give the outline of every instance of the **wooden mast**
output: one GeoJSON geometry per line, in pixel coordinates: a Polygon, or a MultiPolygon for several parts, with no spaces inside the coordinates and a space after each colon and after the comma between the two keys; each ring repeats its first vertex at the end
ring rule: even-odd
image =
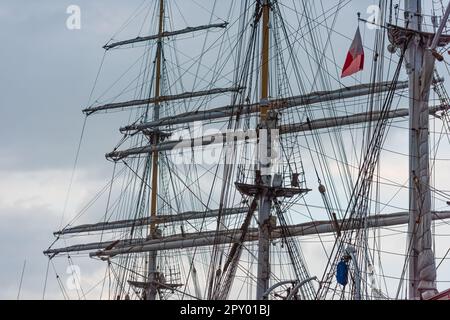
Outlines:
{"type": "Polygon", "coordinates": [[[264,299],[264,295],[269,287],[270,273],[270,216],[272,201],[268,191],[272,178],[270,174],[271,137],[270,132],[273,126],[268,118],[269,76],[269,69],[270,9],[270,0],[264,0],[262,10],[262,37],[261,60],[261,89],[260,110],[259,143],[258,147],[259,151],[259,173],[255,173],[261,175],[261,181],[256,177],[256,184],[261,184],[263,187],[257,196],[258,198],[258,223],[259,227],[258,252],[257,281],[256,298],[260,300],[264,299]]]}
{"type": "MultiPolygon", "coordinates": [[[[151,159],[152,163],[151,175],[151,187],[150,210],[150,215],[152,222],[150,225],[150,231],[149,238],[154,239],[157,233],[156,221],[157,211],[158,183],[158,169],[159,151],[153,150],[151,159]]],[[[164,0],[160,0],[159,11],[159,24],[157,48],[156,59],[155,91],[154,99],[158,101],[161,94],[161,77],[162,55],[162,38],[164,30],[164,0]]],[[[146,299],[151,300],[155,300],[156,298],[157,289],[155,285],[157,272],[156,267],[157,251],[153,251],[149,253],[149,263],[148,267],[149,275],[149,283],[146,295],[146,299]]],[[[160,112],[160,106],[159,102],[155,102],[154,109],[153,119],[158,121],[160,112]]],[[[152,136],[152,144],[155,145],[159,143],[159,135],[156,129],[152,136]]]]}
{"type": "MultiPolygon", "coordinates": [[[[261,64],[261,100],[263,101],[268,99],[269,93],[269,45],[270,31],[269,27],[270,21],[270,9],[269,0],[264,0],[263,6],[262,11],[263,9],[262,17],[263,15],[262,26],[262,41],[261,64]]],[[[262,105],[260,109],[261,116],[261,120],[263,120],[267,114],[267,106],[262,105]]]]}
{"type": "MultiPolygon", "coordinates": [[[[159,31],[159,35],[160,35],[157,46],[156,65],[155,92],[155,99],[159,98],[161,94],[161,81],[162,47],[162,40],[161,36],[163,32],[164,10],[164,1],[160,0],[160,10],[159,31]]],[[[158,162],[159,154],[156,150],[152,154],[152,180],[151,187],[152,185],[151,196],[151,217],[155,217],[157,214],[157,202],[158,180],[158,162]]],[[[159,112],[160,106],[158,101],[154,106],[154,119],[157,120],[159,119],[159,112]]],[[[153,141],[155,144],[159,142],[159,135],[155,132],[153,136],[153,141]]],[[[157,226],[153,223],[151,226],[151,233],[153,236],[157,226]]]]}

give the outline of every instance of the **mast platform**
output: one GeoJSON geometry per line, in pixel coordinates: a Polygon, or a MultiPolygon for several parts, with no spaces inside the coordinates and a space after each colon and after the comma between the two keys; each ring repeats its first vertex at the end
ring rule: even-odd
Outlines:
{"type": "Polygon", "coordinates": [[[311,189],[306,189],[289,187],[275,186],[268,186],[261,184],[252,184],[240,183],[236,182],[235,185],[238,191],[242,194],[249,196],[255,196],[263,193],[261,192],[266,191],[268,196],[276,198],[279,197],[286,197],[288,198],[311,191],[311,189]]]}

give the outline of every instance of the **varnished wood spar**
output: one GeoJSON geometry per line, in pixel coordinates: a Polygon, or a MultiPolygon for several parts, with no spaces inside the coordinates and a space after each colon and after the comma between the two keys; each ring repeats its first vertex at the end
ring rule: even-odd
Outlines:
{"type": "Polygon", "coordinates": [[[271,153],[271,131],[276,125],[276,116],[270,119],[268,115],[269,111],[269,106],[268,102],[269,94],[269,68],[270,12],[270,0],[264,0],[262,6],[262,23],[261,27],[262,31],[261,66],[261,86],[260,109],[260,124],[261,132],[266,131],[266,135],[260,133],[257,155],[258,153],[258,169],[262,172],[261,183],[266,187],[262,189],[254,196],[258,201],[258,244],[257,267],[256,292],[256,299],[263,300],[263,295],[269,287],[270,275],[270,216],[272,204],[272,199],[266,190],[271,184],[270,163],[266,163],[261,157],[262,153],[270,159],[271,153]]]}
{"type": "MultiPolygon", "coordinates": [[[[157,49],[156,62],[155,93],[154,99],[159,102],[155,102],[153,117],[154,120],[158,120],[160,116],[160,110],[159,99],[161,95],[161,75],[162,53],[162,36],[164,29],[164,1],[160,0],[160,8],[159,31],[158,45],[157,49]]],[[[159,153],[156,149],[152,153],[152,163],[151,200],[150,208],[151,214],[151,218],[155,219],[157,212],[157,203],[158,181],[158,165],[159,153]]],[[[157,132],[153,132],[152,143],[155,144],[159,143],[159,136],[157,132]]],[[[150,226],[150,236],[154,236],[156,225],[153,221],[150,226]]]]}
{"type": "MultiPolygon", "coordinates": [[[[159,27],[156,60],[155,92],[154,98],[156,102],[153,109],[153,119],[158,120],[160,115],[160,108],[159,101],[161,94],[161,75],[162,53],[162,36],[164,29],[164,0],[160,0],[160,6],[159,27]]],[[[157,235],[157,230],[155,220],[157,213],[158,183],[158,171],[159,151],[153,150],[151,158],[152,162],[151,179],[150,216],[151,220],[148,237],[151,239],[155,239],[157,235]]],[[[148,279],[149,283],[153,283],[156,279],[157,265],[157,251],[149,251],[148,272],[148,279]]],[[[149,286],[146,290],[145,298],[148,300],[155,300],[156,298],[157,291],[155,286],[149,286]]],[[[154,131],[152,137],[152,143],[155,144],[159,143],[159,135],[157,131],[154,131]]]]}
{"type": "MultiPolygon", "coordinates": [[[[101,231],[101,232],[113,230],[130,228],[135,227],[139,227],[151,225],[152,223],[159,224],[170,223],[182,221],[201,219],[217,217],[219,214],[218,208],[213,210],[199,211],[190,211],[169,215],[157,215],[143,218],[122,220],[106,222],[102,222],[93,224],[87,224],[70,227],[54,232],[54,236],[58,236],[94,232],[101,231]]],[[[246,212],[248,209],[244,207],[242,208],[223,208],[221,215],[224,216],[240,214],[246,212]]]]}
{"type": "MultiPolygon", "coordinates": [[[[269,30],[270,22],[270,5],[268,0],[264,0],[263,4],[262,13],[263,20],[262,21],[262,37],[261,60],[261,101],[267,100],[269,97],[269,50],[270,28],[269,30]]],[[[268,109],[267,105],[260,105],[260,115],[262,119],[266,118],[268,109]]]]}
{"type": "Polygon", "coordinates": [[[204,25],[193,27],[188,27],[180,30],[172,31],[167,31],[156,35],[152,35],[143,37],[137,37],[133,39],[125,40],[112,43],[103,46],[104,50],[109,50],[118,47],[131,44],[153,40],[159,39],[162,37],[166,38],[169,37],[189,33],[214,28],[226,28],[229,23],[225,22],[221,23],[214,24],[204,25]]]}
{"type": "Polygon", "coordinates": [[[173,101],[193,98],[211,95],[214,95],[231,92],[238,92],[244,89],[243,88],[235,87],[231,87],[229,88],[216,88],[212,89],[193,92],[187,92],[179,94],[173,95],[161,96],[145,99],[132,100],[124,102],[111,103],[98,106],[94,107],[90,107],[83,110],[83,113],[90,115],[96,112],[103,111],[126,108],[133,107],[144,106],[150,104],[158,104],[162,102],[173,101]]]}

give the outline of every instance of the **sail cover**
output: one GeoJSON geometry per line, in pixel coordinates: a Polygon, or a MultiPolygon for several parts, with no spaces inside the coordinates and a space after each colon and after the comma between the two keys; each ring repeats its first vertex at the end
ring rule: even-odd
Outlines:
{"type": "Polygon", "coordinates": [[[360,31],[358,27],[354,38],[350,48],[347,55],[344,66],[342,71],[341,78],[351,75],[363,69],[364,63],[364,51],[362,43],[360,31]]]}

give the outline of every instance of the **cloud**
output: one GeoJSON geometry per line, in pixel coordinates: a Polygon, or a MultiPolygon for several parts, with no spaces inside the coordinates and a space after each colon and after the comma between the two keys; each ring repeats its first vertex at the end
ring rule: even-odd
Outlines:
{"type": "MultiPolygon", "coordinates": [[[[9,216],[8,210],[14,210],[19,209],[28,210],[34,208],[46,209],[49,214],[60,215],[64,206],[64,202],[66,197],[71,174],[70,170],[41,170],[39,171],[16,171],[10,172],[0,171],[1,178],[0,183],[0,190],[1,194],[0,201],[0,207],[3,215],[9,216]]],[[[82,179],[84,183],[83,188],[75,188],[71,193],[72,200],[76,203],[75,207],[79,207],[84,200],[87,199],[89,194],[97,187],[97,183],[89,181],[83,173],[77,182],[82,179]]]]}
{"type": "MultiPolygon", "coordinates": [[[[0,261],[0,288],[0,298],[13,299],[17,296],[22,265],[26,259],[26,268],[20,297],[26,299],[40,299],[43,291],[47,264],[47,259],[42,253],[54,240],[52,232],[59,228],[72,170],[63,170],[59,169],[45,170],[8,171],[0,170],[0,239],[2,254],[0,261]]],[[[78,170],[73,183],[69,204],[64,222],[70,220],[73,216],[105,183],[97,173],[83,170],[78,170]]],[[[90,287],[97,277],[96,271],[103,266],[90,261],[80,261],[84,276],[82,283],[83,287],[90,287]]],[[[52,266],[49,273],[48,298],[62,298],[59,287],[55,279],[55,273],[52,266]]],[[[56,266],[61,278],[66,282],[68,275],[66,273],[67,261],[63,262],[59,259],[55,259],[56,266]]]]}
{"type": "MultiPolygon", "coordinates": [[[[41,299],[44,291],[48,259],[42,253],[54,239],[52,235],[56,219],[44,208],[34,207],[27,209],[18,209],[9,211],[9,215],[1,217],[0,241],[2,242],[2,259],[0,259],[0,299],[14,299],[18,296],[23,263],[27,261],[20,293],[20,299],[41,299]]],[[[60,286],[56,277],[58,275],[65,289],[72,299],[78,299],[78,292],[69,289],[67,284],[71,275],[65,272],[69,263],[66,259],[56,258],[50,265],[46,284],[45,297],[49,299],[64,299],[60,286]]],[[[72,261],[74,265],[79,265],[81,269],[81,286],[87,291],[103,277],[105,265],[85,258],[81,259],[74,257],[72,261]]],[[[87,297],[92,299],[100,297],[97,286],[87,297]]]]}

